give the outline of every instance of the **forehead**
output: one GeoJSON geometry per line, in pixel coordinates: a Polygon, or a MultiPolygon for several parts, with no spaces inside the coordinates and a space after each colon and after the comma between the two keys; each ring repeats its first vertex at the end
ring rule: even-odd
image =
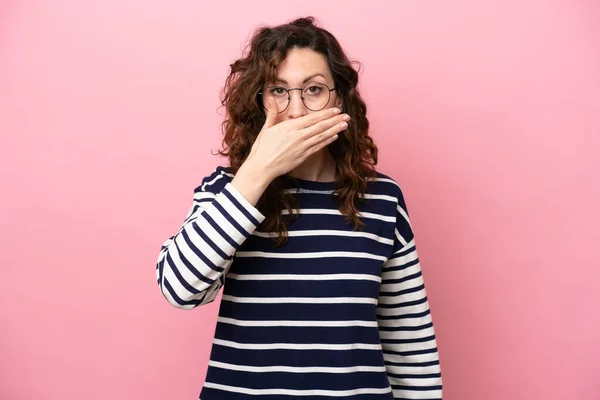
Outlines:
{"type": "MultiPolygon", "coordinates": [[[[300,83],[304,78],[317,73],[321,73],[330,81],[332,77],[327,60],[323,54],[304,48],[306,49],[290,49],[287,54],[285,60],[277,67],[277,77],[284,79],[291,83],[300,83]]],[[[321,76],[314,79],[323,79],[321,76]]]]}

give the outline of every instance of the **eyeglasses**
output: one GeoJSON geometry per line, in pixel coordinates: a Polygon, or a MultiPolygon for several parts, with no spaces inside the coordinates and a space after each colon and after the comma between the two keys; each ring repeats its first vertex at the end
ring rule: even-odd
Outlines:
{"type": "Polygon", "coordinates": [[[293,90],[301,90],[301,99],[306,108],[312,111],[318,111],[324,109],[330,101],[330,94],[335,88],[330,88],[326,85],[322,83],[313,82],[308,84],[301,88],[292,88],[288,89],[281,86],[270,86],[259,92],[260,101],[264,109],[268,111],[267,106],[269,99],[270,99],[276,102],[280,113],[284,112],[289,105],[291,96],[290,93],[293,90]]]}

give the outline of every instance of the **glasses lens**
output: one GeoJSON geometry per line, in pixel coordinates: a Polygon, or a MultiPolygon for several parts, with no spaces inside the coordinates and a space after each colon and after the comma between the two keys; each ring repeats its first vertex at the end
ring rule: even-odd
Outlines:
{"type": "Polygon", "coordinates": [[[270,86],[264,90],[262,95],[263,105],[265,109],[269,109],[268,105],[270,101],[277,104],[279,112],[280,112],[287,108],[289,102],[289,98],[288,93],[283,87],[275,86],[270,86]]]}
{"type": "Polygon", "coordinates": [[[311,110],[316,111],[323,109],[328,103],[330,94],[329,89],[326,85],[318,83],[311,83],[303,88],[303,100],[306,107],[311,110]]]}

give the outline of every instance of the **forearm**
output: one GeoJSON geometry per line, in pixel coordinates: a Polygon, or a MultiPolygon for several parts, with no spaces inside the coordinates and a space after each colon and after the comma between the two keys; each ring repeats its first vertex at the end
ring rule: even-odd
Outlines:
{"type": "Polygon", "coordinates": [[[247,160],[248,161],[244,162],[235,175],[231,183],[244,197],[251,205],[255,206],[262,195],[274,178],[263,168],[247,160]]]}
{"type": "Polygon", "coordinates": [[[389,380],[394,392],[395,398],[414,399],[426,394],[428,399],[441,399],[442,383],[440,363],[434,327],[417,251],[412,240],[404,250],[397,253],[383,266],[381,289],[378,306],[378,321],[384,357],[389,380]]]}
{"type": "Polygon", "coordinates": [[[210,202],[205,200],[185,222],[177,233],[166,241],[161,248],[157,264],[157,280],[164,296],[174,307],[190,309],[213,300],[223,283],[225,272],[233,260],[233,256],[237,250],[265,218],[230,182],[210,202]]]}

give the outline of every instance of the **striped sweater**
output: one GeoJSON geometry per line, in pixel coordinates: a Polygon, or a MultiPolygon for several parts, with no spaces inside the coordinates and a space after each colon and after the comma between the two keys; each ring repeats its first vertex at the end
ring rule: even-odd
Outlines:
{"type": "Polygon", "coordinates": [[[297,186],[286,178],[286,190],[295,193],[300,203],[300,214],[288,226],[289,241],[278,249],[270,235],[276,234],[257,230],[265,216],[242,196],[232,183],[231,168],[218,166],[195,190],[193,202],[180,229],[162,245],[156,266],[157,280],[163,296],[175,307],[189,309],[212,302],[223,287],[223,293],[206,378],[200,394],[200,400],[279,400],[320,400],[338,398],[346,400],[442,399],[442,379],[435,334],[412,229],[401,189],[393,179],[379,172],[376,179],[368,180],[369,190],[357,206],[365,228],[354,231],[334,203],[334,182],[319,182],[297,179],[297,186]]]}

